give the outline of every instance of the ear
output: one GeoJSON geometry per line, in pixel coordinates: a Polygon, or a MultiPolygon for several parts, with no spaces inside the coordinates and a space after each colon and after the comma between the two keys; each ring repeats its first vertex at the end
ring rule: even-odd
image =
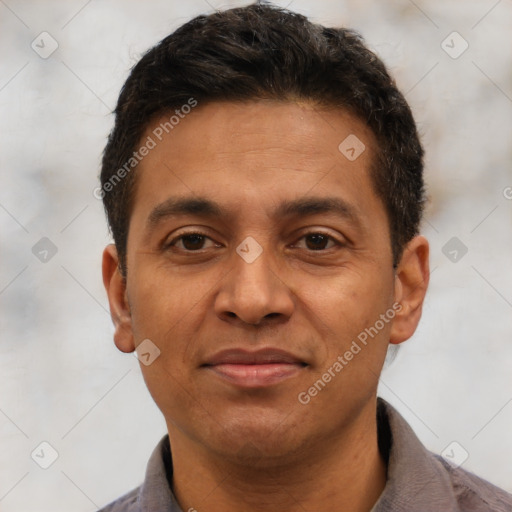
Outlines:
{"type": "Polygon", "coordinates": [[[430,273],[429,268],[429,245],[427,239],[422,236],[416,236],[405,247],[395,275],[395,303],[400,304],[401,308],[396,310],[390,335],[390,343],[398,344],[410,338],[415,331],[421,317],[422,307],[428,286],[430,273]]]}
{"type": "Polygon", "coordinates": [[[128,353],[134,351],[135,347],[131,321],[131,314],[126,292],[126,282],[121,273],[119,267],[119,262],[117,250],[114,244],[110,244],[104,249],[102,263],[103,282],[107,293],[110,307],[111,317],[115,327],[114,340],[117,347],[120,351],[128,353]]]}

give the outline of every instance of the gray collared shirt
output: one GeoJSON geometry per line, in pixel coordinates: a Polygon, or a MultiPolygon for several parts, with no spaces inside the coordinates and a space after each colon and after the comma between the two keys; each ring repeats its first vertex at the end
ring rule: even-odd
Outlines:
{"type": "MultiPolygon", "coordinates": [[[[512,512],[512,496],[488,482],[460,468],[456,468],[439,456],[428,451],[421,443],[405,420],[390,404],[379,398],[377,412],[379,440],[379,448],[388,466],[387,483],[379,499],[370,512],[512,512]]],[[[169,484],[172,477],[172,460],[168,434],[161,439],[148,461],[144,483],[98,512],[183,512],[176,500],[169,484]]]]}

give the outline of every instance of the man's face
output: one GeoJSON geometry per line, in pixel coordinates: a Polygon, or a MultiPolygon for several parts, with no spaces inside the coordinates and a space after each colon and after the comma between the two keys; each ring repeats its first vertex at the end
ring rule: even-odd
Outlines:
{"type": "Polygon", "coordinates": [[[397,290],[386,210],[372,187],[369,171],[375,148],[374,137],[362,122],[340,110],[320,111],[305,103],[252,102],[247,104],[219,103],[200,105],[159,142],[151,132],[170,116],[156,120],[146,132],[158,143],[137,167],[137,185],[128,238],[126,301],[129,320],[115,339],[120,350],[129,351],[148,338],[161,352],[150,365],[140,365],[150,392],[165,417],[171,437],[184,437],[219,455],[236,457],[249,443],[261,456],[294,454],[320,440],[336,436],[372,403],[393,327],[397,290]],[[366,147],[355,160],[360,148],[337,149],[348,136],[356,136],[366,147]],[[364,345],[357,336],[372,326],[372,330],[364,345]],[[206,207],[206,202],[215,203],[219,211],[206,207]]]}

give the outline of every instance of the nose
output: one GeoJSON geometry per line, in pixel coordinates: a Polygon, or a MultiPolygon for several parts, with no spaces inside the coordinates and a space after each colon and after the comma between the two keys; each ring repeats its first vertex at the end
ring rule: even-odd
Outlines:
{"type": "Polygon", "coordinates": [[[268,250],[264,250],[254,261],[246,260],[237,253],[233,254],[233,266],[223,279],[215,301],[215,311],[218,317],[225,321],[232,323],[258,325],[266,323],[277,324],[287,320],[292,314],[294,307],[294,299],[292,291],[279,275],[278,267],[273,262],[268,250]]]}

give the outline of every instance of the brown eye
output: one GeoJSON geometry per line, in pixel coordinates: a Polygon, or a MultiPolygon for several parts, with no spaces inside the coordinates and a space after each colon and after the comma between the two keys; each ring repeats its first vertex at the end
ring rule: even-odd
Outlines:
{"type": "Polygon", "coordinates": [[[196,250],[201,249],[204,244],[205,237],[199,234],[192,234],[181,237],[184,248],[188,250],[196,250]]]}
{"type": "Polygon", "coordinates": [[[195,252],[205,248],[205,244],[207,240],[211,240],[209,237],[201,233],[186,233],[188,234],[183,234],[175,238],[169,243],[168,247],[175,247],[179,250],[187,252],[195,252]]]}
{"type": "Polygon", "coordinates": [[[305,237],[310,243],[307,243],[308,248],[312,250],[321,250],[326,248],[326,244],[330,241],[330,237],[319,233],[317,234],[312,234],[305,237]]]}
{"type": "Polygon", "coordinates": [[[305,249],[312,251],[321,251],[331,249],[333,246],[342,245],[331,236],[320,232],[315,232],[313,233],[309,233],[303,236],[300,240],[305,240],[305,249]],[[334,245],[328,246],[328,245],[330,241],[334,245]]]}

